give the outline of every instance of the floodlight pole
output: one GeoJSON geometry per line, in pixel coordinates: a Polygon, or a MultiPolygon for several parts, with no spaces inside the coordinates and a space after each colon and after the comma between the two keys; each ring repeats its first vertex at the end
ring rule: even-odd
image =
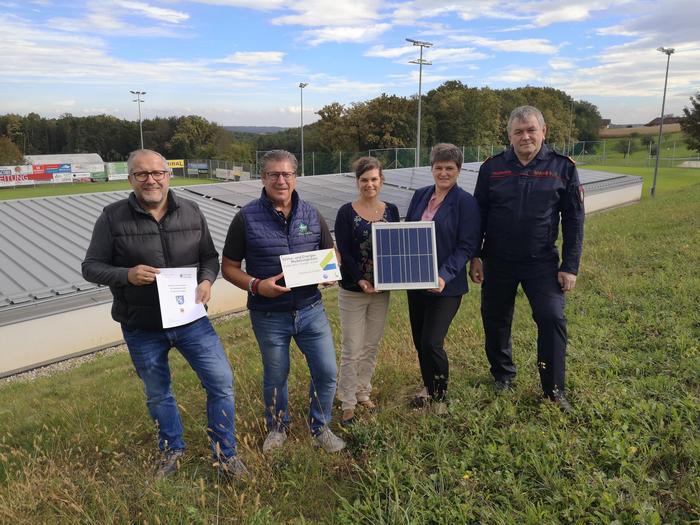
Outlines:
{"type": "Polygon", "coordinates": [[[667,63],[665,77],[664,88],[662,100],[661,118],[657,143],[656,159],[652,186],[650,192],[650,197],[655,197],[657,176],[661,151],[661,145],[665,105],[665,100],[667,88],[667,84],[670,61],[670,55],[675,52],[675,48],[669,48],[659,47],[657,50],[667,55],[667,63]]]}
{"type": "Polygon", "coordinates": [[[139,121],[140,139],[141,149],[144,149],[143,132],[142,128],[141,105],[142,100],[141,96],[147,93],[144,91],[135,91],[131,90],[130,93],[135,95],[138,97],[133,102],[137,102],[138,108],[139,121]]]}
{"type": "Polygon", "coordinates": [[[309,83],[299,83],[300,93],[300,100],[301,104],[300,119],[301,129],[300,127],[301,135],[301,176],[304,176],[304,135],[303,112],[303,90],[309,83]]]}
{"type": "Polygon", "coordinates": [[[418,64],[419,68],[418,102],[417,117],[417,129],[416,142],[415,163],[415,167],[419,167],[420,163],[420,147],[421,141],[420,137],[421,129],[421,110],[422,88],[422,69],[423,65],[432,65],[432,62],[423,59],[423,48],[428,48],[433,46],[431,42],[422,41],[406,38],[406,41],[410,42],[415,46],[420,47],[420,52],[419,59],[409,61],[409,63],[418,64]]]}

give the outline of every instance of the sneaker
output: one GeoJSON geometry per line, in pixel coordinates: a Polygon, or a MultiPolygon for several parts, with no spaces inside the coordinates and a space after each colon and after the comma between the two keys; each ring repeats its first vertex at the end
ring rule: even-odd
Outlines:
{"type": "Polygon", "coordinates": [[[286,430],[277,431],[272,429],[268,434],[263,444],[262,450],[264,454],[268,454],[274,450],[282,447],[285,442],[287,438],[286,430]]]}
{"type": "Polygon", "coordinates": [[[348,427],[355,423],[354,409],[346,409],[342,412],[340,424],[343,427],[348,427]]]}
{"type": "Polygon", "coordinates": [[[166,450],[163,454],[158,464],[154,477],[158,480],[166,478],[174,474],[179,469],[180,461],[184,454],[184,450],[166,450]]]}
{"type": "Polygon", "coordinates": [[[424,387],[420,392],[413,397],[409,403],[409,407],[416,409],[420,409],[428,407],[430,403],[430,397],[428,393],[427,388],[424,387]]]}
{"type": "Polygon", "coordinates": [[[513,379],[504,379],[502,380],[495,380],[494,387],[497,393],[503,393],[513,391],[515,388],[515,383],[513,379]]]}
{"type": "Polygon", "coordinates": [[[338,452],[345,448],[346,444],[344,440],[338,437],[327,427],[323,427],[320,433],[315,436],[314,435],[315,443],[329,453],[333,453],[338,452]]]}
{"type": "Polygon", "coordinates": [[[555,404],[561,411],[565,413],[569,413],[573,411],[572,406],[566,398],[563,391],[559,390],[555,390],[550,394],[546,396],[549,400],[555,404]]]}
{"type": "Polygon", "coordinates": [[[220,473],[225,477],[231,480],[240,480],[249,476],[249,472],[242,461],[236,456],[231,456],[225,460],[218,462],[217,467],[220,473]]]}

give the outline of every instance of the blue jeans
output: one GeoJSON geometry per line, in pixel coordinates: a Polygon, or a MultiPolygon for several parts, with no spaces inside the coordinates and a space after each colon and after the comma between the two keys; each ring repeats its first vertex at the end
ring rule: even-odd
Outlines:
{"type": "Polygon", "coordinates": [[[151,416],[158,425],[159,445],[161,450],[181,450],[185,448],[181,418],[171,388],[171,380],[168,356],[171,347],[177,348],[196,373],[207,394],[208,433],[214,458],[226,458],[236,455],[234,392],[233,385],[233,374],[219,338],[206,316],[192,323],[183,326],[153,331],[128,328],[122,324],[122,332],[138,376],[144,383],[148,409],[151,416]]]}
{"type": "Polygon", "coordinates": [[[288,384],[287,380],[290,368],[290,359],[289,348],[292,336],[305,357],[309,368],[311,380],[309,390],[309,424],[312,434],[316,435],[326,425],[330,424],[332,404],[336,388],[336,359],[333,338],[322,301],[320,301],[299,310],[285,312],[268,312],[251,310],[250,315],[252,326],[261,351],[264,371],[263,378],[263,394],[265,406],[265,416],[268,430],[281,430],[289,425],[288,400],[288,384]]]}

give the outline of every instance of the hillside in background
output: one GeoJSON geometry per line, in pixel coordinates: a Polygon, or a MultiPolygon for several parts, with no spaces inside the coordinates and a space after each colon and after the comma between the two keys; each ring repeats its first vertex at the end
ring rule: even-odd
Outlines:
{"type": "MultiPolygon", "coordinates": [[[[602,128],[599,133],[601,139],[608,138],[613,138],[630,137],[634,133],[644,136],[653,135],[651,136],[658,135],[659,130],[659,126],[641,126],[637,127],[611,128],[602,128]]],[[[676,123],[664,124],[663,133],[669,133],[680,132],[681,130],[680,124],[676,123]]]]}

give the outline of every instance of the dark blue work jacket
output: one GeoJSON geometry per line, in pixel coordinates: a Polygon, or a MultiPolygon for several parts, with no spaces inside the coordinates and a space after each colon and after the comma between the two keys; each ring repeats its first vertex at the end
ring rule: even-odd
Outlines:
{"type": "MultiPolygon", "coordinates": [[[[440,295],[447,296],[457,296],[465,294],[468,290],[466,271],[466,264],[470,258],[476,255],[479,245],[480,222],[478,206],[473,196],[456,185],[451,188],[438,209],[434,217],[439,276],[445,281],[445,287],[440,295]]],[[[420,221],[422,216],[435,189],[434,185],[416,190],[409,205],[405,219],[407,221],[420,221]]]]}
{"type": "Polygon", "coordinates": [[[556,244],[561,216],[563,239],[560,271],[577,274],[582,250],[584,214],[583,193],[575,164],[570,158],[551,150],[544,143],[535,158],[526,167],[521,164],[512,148],[486,160],[480,168],[474,195],[479,205],[481,216],[481,227],[483,242],[482,257],[518,263],[534,263],[559,258],[556,244]]]}

